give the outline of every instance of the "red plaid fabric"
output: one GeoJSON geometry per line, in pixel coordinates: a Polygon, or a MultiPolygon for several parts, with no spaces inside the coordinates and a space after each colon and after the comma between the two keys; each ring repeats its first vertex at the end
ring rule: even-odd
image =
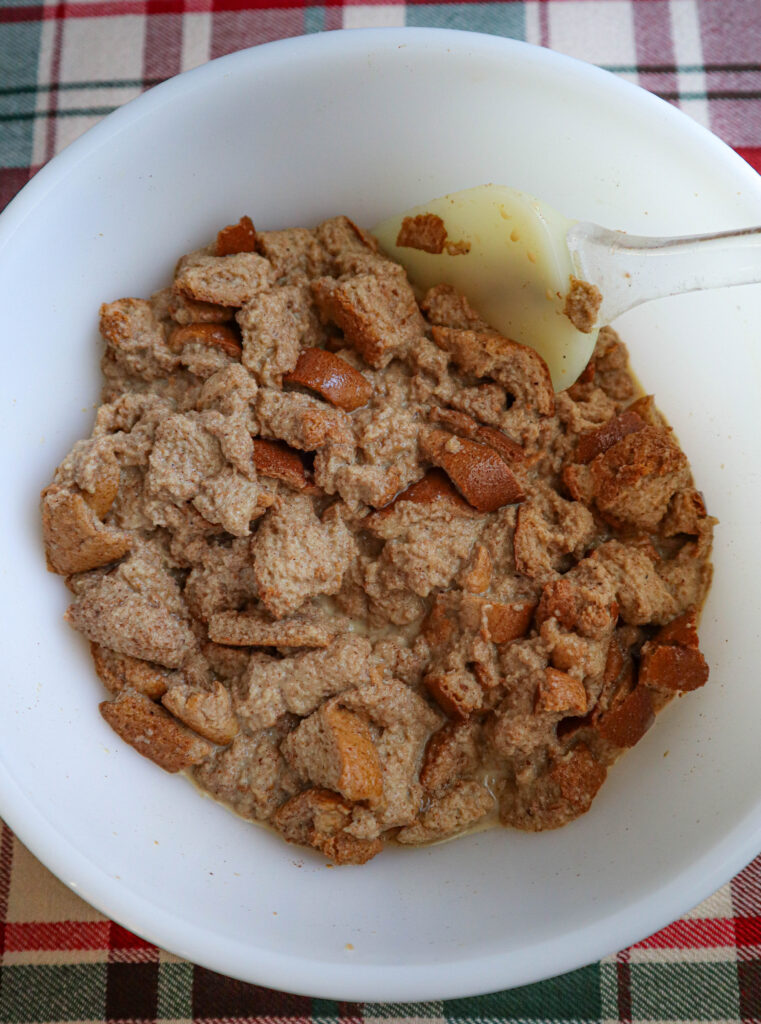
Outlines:
{"type": "MultiPolygon", "coordinates": [[[[347,0],[282,0],[275,6],[264,0],[75,0],[71,2],[0,0],[0,209],[48,159],[111,110],[168,77],[233,50],[287,36],[342,28],[410,25],[467,29],[524,39],[597,64],[656,93],[708,127],[761,171],[761,2],[752,0],[505,0],[499,2],[347,0]]],[[[761,858],[689,915],[641,943],[580,971],[525,988],[477,998],[420,1004],[351,1004],[293,996],[235,981],[186,962],[138,938],[83,903],[44,869],[0,822],[0,1024],[155,1021],[163,1024],[204,1021],[390,1021],[601,1022],[761,1021],[761,858]]]]}

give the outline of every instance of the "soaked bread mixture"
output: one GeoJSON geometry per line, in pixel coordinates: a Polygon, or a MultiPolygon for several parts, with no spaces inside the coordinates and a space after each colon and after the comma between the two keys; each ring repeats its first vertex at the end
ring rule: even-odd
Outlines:
{"type": "Polygon", "coordinates": [[[187,771],[199,787],[253,821],[269,823],[288,841],[314,847],[336,863],[365,863],[389,841],[410,845],[442,840],[492,821],[531,831],[559,827],[587,811],[614,761],[640,739],[672,696],[705,684],[709,671],[698,646],[695,619],[710,582],[711,520],[685,456],[650,396],[638,396],[622,341],[606,327],[582,378],[558,395],[538,354],[493,332],[461,295],[445,285],[416,296],[401,267],[383,256],[373,238],[342,216],[308,229],[257,232],[248,217],[220,231],[212,245],[180,258],[171,285],[147,299],[125,298],[101,306],[104,388],[92,435],[74,445],[41,497],[48,567],[64,576],[74,598],[65,618],[89,640],[96,671],[110,694],[100,711],[121,738],[168,772],[187,771]]]}

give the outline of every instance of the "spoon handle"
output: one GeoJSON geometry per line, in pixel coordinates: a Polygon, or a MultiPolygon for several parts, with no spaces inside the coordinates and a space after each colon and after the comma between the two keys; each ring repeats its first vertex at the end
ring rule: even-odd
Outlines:
{"type": "Polygon", "coordinates": [[[750,228],[713,234],[678,237],[658,237],[636,236],[607,229],[591,223],[577,222],[567,232],[567,242],[576,276],[597,286],[604,297],[596,320],[599,326],[607,324],[626,311],[652,299],[697,290],[761,282],[761,227],[750,228]]]}

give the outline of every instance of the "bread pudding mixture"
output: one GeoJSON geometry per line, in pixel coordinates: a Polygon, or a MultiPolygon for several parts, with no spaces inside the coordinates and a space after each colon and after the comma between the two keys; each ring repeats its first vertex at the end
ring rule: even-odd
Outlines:
{"type": "Polygon", "coordinates": [[[573,387],[554,395],[547,367],[536,353],[493,332],[461,295],[442,285],[417,298],[401,267],[383,256],[373,238],[342,216],[308,229],[257,232],[247,217],[221,231],[212,245],[179,260],[172,285],[147,300],[126,298],[101,306],[105,387],[91,437],[76,443],[42,497],[47,562],[74,594],[66,619],[89,640],[96,670],[109,692],[101,714],[125,741],[169,772],[188,771],[199,786],[249,819],[268,823],[291,842],[312,846],[336,863],[365,863],[389,840],[410,845],[442,840],[489,820],[531,831],[559,827],[588,810],[612,763],[640,739],[672,696],[705,684],[709,671],[697,644],[696,615],[709,585],[712,525],[684,454],[649,396],[637,397],[624,346],[612,329],[602,329],[591,363],[573,387]]]}

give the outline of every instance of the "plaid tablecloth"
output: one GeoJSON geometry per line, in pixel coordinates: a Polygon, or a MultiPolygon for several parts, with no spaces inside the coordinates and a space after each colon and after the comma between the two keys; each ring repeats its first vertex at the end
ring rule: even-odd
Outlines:
{"type": "MultiPolygon", "coordinates": [[[[437,26],[481,31],[527,40],[596,63],[674,103],[737,149],[756,169],[761,170],[761,0],[495,0],[491,2],[368,2],[281,0],[280,6],[234,0],[75,0],[71,2],[0,0],[0,209],[42,164],[105,114],[165,78],[233,50],[287,36],[332,29],[379,26],[437,26]]],[[[350,1004],[288,995],[241,983],[193,965],[150,945],[90,908],[44,869],[0,822],[0,1024],[108,1021],[112,1022],[321,1021],[349,1024],[365,1020],[415,1021],[628,1022],[761,1022],[761,858],[687,916],[649,939],[587,968],[532,986],[478,998],[419,1004],[350,1004]]]]}

